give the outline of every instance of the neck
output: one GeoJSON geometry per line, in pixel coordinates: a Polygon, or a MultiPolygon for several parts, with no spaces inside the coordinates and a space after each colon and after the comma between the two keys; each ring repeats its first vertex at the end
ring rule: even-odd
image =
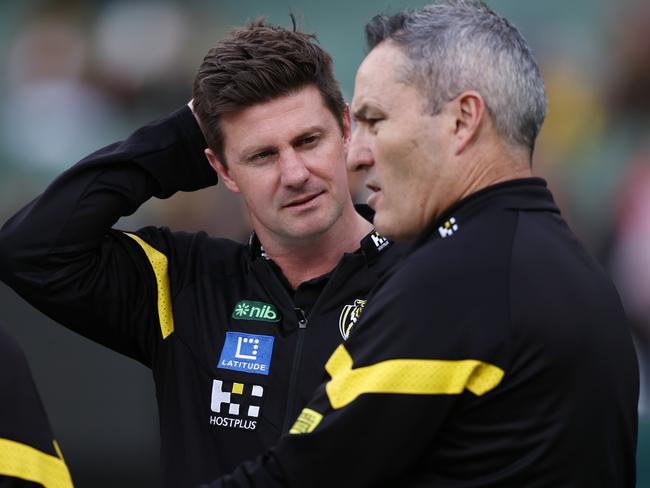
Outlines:
{"type": "Polygon", "coordinates": [[[524,152],[515,151],[498,146],[487,150],[483,149],[480,153],[475,154],[467,168],[465,177],[456,179],[463,185],[458,190],[458,201],[482,189],[495,184],[511,180],[532,177],[528,155],[524,152]]]}
{"type": "Polygon", "coordinates": [[[325,274],[332,270],[339,262],[344,254],[356,251],[360,246],[360,241],[372,230],[373,226],[355,211],[351,204],[350,210],[340,217],[333,226],[322,234],[308,239],[298,239],[293,242],[279,242],[275,239],[258,234],[266,253],[280,268],[286,278],[294,289],[304,282],[325,274]]]}

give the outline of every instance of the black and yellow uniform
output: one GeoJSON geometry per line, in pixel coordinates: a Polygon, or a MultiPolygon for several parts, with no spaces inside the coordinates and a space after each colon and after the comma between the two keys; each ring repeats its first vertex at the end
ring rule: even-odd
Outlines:
{"type": "Polygon", "coordinates": [[[373,232],[361,242],[358,252],[345,254],[333,272],[290,289],[276,265],[266,257],[254,234],[247,244],[209,237],[204,233],[190,234],[149,227],[130,234],[110,229],[120,217],[131,213],[152,196],[166,198],[178,191],[193,191],[216,183],[216,176],[204,155],[205,142],[189,108],[184,108],[166,118],[136,131],[129,139],[96,152],[65,172],[40,196],[6,223],[0,232],[0,278],[40,310],[72,330],[135,359],[153,369],[160,417],[162,477],[163,486],[188,486],[213,479],[274,444],[282,432],[286,432],[323,378],[323,365],[357,319],[370,289],[400,254],[399,248],[373,232]]]}
{"type": "Polygon", "coordinates": [[[21,349],[0,325],[0,488],[73,488],[71,477],[51,428],[33,379],[26,359],[21,349]]]}
{"type": "Polygon", "coordinates": [[[359,324],[346,344],[340,345],[325,365],[329,378],[275,450],[209,486],[374,487],[535,488],[634,488],[638,385],[637,362],[624,313],[615,289],[600,267],[588,256],[564,222],[543,180],[532,178],[499,184],[473,194],[453,207],[423,235],[407,257],[369,298],[359,324]]]}

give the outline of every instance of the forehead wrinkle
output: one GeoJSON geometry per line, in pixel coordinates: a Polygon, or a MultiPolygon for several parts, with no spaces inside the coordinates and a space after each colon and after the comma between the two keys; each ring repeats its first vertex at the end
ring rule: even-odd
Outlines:
{"type": "Polygon", "coordinates": [[[352,102],[353,116],[367,117],[369,110],[373,108],[384,111],[392,109],[395,94],[391,88],[384,83],[380,83],[376,80],[381,79],[399,85],[412,86],[408,60],[400,48],[392,43],[382,43],[368,54],[358,69],[356,80],[356,86],[362,90],[356,89],[352,102]]]}
{"type": "MultiPolygon", "coordinates": [[[[363,81],[364,75],[357,78],[357,86],[352,101],[352,113],[354,117],[358,119],[368,117],[368,113],[374,109],[384,109],[387,101],[382,95],[386,93],[386,87],[380,84],[363,81]]],[[[370,77],[366,73],[364,77],[370,77]]]]}
{"type": "Polygon", "coordinates": [[[235,135],[232,127],[224,126],[224,139],[237,138],[241,144],[236,150],[237,156],[242,157],[262,150],[275,149],[286,141],[291,141],[303,134],[319,126],[312,123],[303,129],[295,126],[303,121],[307,121],[306,117],[296,117],[289,115],[293,112],[302,115],[299,111],[305,108],[295,106],[280,112],[272,113],[270,117],[266,115],[261,116],[257,113],[248,113],[243,120],[240,113],[237,119],[233,117],[231,121],[238,125],[235,135]],[[254,140],[250,143],[246,143],[249,138],[254,140]]]}
{"type": "Polygon", "coordinates": [[[223,115],[222,122],[224,157],[234,160],[241,160],[261,151],[279,151],[284,146],[295,143],[297,139],[311,131],[318,131],[328,134],[340,128],[342,124],[329,109],[317,87],[310,85],[296,92],[233,112],[223,115]]]}

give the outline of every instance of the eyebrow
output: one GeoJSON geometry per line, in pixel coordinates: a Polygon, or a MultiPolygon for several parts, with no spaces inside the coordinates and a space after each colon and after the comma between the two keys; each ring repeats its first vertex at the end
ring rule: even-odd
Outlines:
{"type": "MultiPolygon", "coordinates": [[[[259,153],[269,151],[277,151],[277,145],[269,144],[265,145],[258,145],[260,146],[253,145],[246,147],[240,152],[240,160],[247,160],[259,153]]],[[[314,125],[307,128],[291,139],[290,143],[295,144],[307,136],[317,133],[323,133],[328,132],[326,128],[320,125],[314,125]]]]}
{"type": "Polygon", "coordinates": [[[266,152],[272,152],[277,151],[277,147],[270,145],[264,146],[255,146],[242,151],[238,159],[241,161],[248,161],[252,159],[255,155],[266,152]]]}
{"type": "Polygon", "coordinates": [[[355,120],[364,120],[367,118],[369,109],[367,105],[363,104],[361,107],[353,111],[352,116],[355,120]]]}
{"type": "Polygon", "coordinates": [[[303,131],[295,137],[291,139],[291,143],[293,144],[310,135],[317,133],[324,133],[328,132],[326,128],[320,125],[314,125],[309,127],[303,131]]]}

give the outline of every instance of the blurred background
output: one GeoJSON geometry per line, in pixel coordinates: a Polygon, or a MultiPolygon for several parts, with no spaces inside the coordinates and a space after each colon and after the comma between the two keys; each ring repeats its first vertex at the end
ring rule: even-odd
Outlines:
{"type": "MultiPolygon", "coordinates": [[[[421,6],[428,2],[396,0],[391,1],[243,0],[128,1],[36,0],[0,3],[0,223],[43,190],[58,173],[93,150],[123,138],[139,126],[187,103],[196,69],[210,46],[230,29],[263,14],[275,23],[290,27],[289,13],[294,12],[303,31],[316,32],[322,46],[332,54],[346,100],[351,100],[355,70],[364,56],[363,25],[374,14],[421,6]]],[[[549,94],[549,115],[539,140],[533,170],[548,180],[560,207],[578,236],[614,277],[632,322],[642,371],[641,421],[639,448],[639,488],[650,486],[650,175],[650,1],[550,0],[543,2],[487,0],[493,8],[513,21],[529,40],[540,62],[549,94]]],[[[26,352],[51,421],[78,487],[148,487],[157,485],[158,442],[156,405],[149,370],[66,331],[24,303],[0,282],[0,315],[26,352]]],[[[220,187],[149,202],[134,216],[119,223],[119,228],[134,229],[147,224],[168,226],[177,230],[206,230],[213,234],[243,240],[249,229],[239,199],[220,187]]],[[[358,184],[352,177],[351,188],[356,195],[358,184]]]]}

